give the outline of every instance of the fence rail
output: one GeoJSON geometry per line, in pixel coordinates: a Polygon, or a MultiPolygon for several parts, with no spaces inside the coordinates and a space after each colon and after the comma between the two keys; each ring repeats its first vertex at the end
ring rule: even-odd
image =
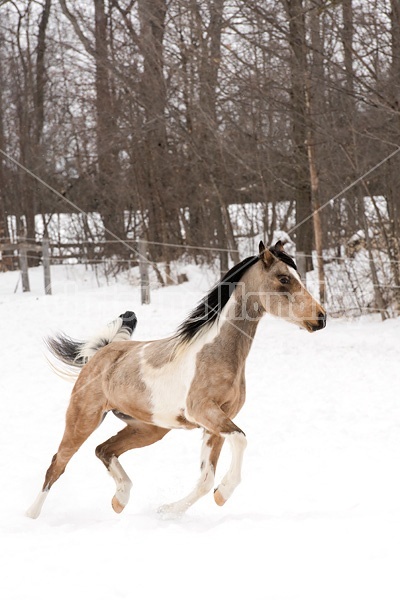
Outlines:
{"type": "MultiPolygon", "coordinates": [[[[30,292],[29,269],[29,259],[39,261],[43,265],[45,294],[52,294],[50,265],[55,262],[76,259],[87,264],[97,264],[104,261],[104,254],[103,247],[105,242],[88,241],[67,243],[63,242],[50,242],[48,238],[44,237],[41,243],[33,243],[22,237],[18,242],[4,241],[0,242],[0,270],[4,271],[20,269],[21,274],[22,292],[30,292]],[[62,249],[78,249],[77,252],[62,253],[62,249]],[[87,251],[89,247],[93,248],[89,255],[87,251]],[[96,248],[100,248],[98,252],[93,251],[96,248]],[[55,254],[53,250],[60,251],[55,254]]],[[[142,304],[150,304],[150,288],[148,271],[147,242],[141,239],[138,243],[130,240],[133,246],[138,246],[138,250],[132,246],[132,251],[135,252],[135,259],[125,260],[117,262],[129,262],[131,267],[139,264],[140,269],[142,296],[142,304]]]]}
{"type": "MultiPolygon", "coordinates": [[[[42,242],[21,237],[16,242],[0,238],[0,271],[21,270],[22,291],[30,291],[28,266],[43,266],[45,294],[51,294],[51,280],[50,265],[66,263],[72,260],[87,265],[92,265],[96,272],[99,265],[103,265],[106,277],[117,274],[121,268],[139,267],[142,303],[150,303],[150,287],[149,264],[162,285],[170,283],[181,283],[182,273],[173,279],[167,264],[165,276],[161,274],[162,267],[148,258],[152,242],[129,239],[124,241],[131,251],[126,259],[106,251],[109,244],[121,243],[113,240],[91,240],[67,242],[60,242],[43,238],[42,242]]],[[[372,281],[369,271],[369,264],[371,257],[367,255],[341,256],[334,256],[327,253],[324,257],[328,301],[327,308],[332,316],[355,316],[373,312],[396,316],[400,314],[400,299],[399,285],[391,275],[393,262],[387,256],[381,253],[377,257],[377,265],[379,273],[379,283],[372,281]],[[385,299],[384,310],[375,303],[375,291],[377,287],[385,299]]],[[[310,273],[309,283],[318,296],[318,279],[314,273],[310,273]]],[[[184,252],[195,247],[187,245],[174,245],[184,252]]],[[[205,250],[212,250],[218,255],[222,248],[207,248],[205,250]]],[[[203,247],[196,247],[200,252],[203,247]]]]}

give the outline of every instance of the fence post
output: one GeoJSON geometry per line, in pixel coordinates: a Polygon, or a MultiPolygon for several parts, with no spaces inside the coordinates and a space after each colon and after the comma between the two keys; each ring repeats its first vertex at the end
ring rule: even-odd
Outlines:
{"type": "Polygon", "coordinates": [[[138,243],[139,261],[139,268],[141,284],[141,304],[150,304],[150,297],[149,276],[148,271],[147,248],[147,241],[140,239],[138,243]]]}
{"type": "Polygon", "coordinates": [[[19,251],[19,263],[21,272],[22,290],[24,292],[30,292],[30,286],[28,270],[27,250],[26,241],[26,237],[20,238],[19,251]]]}
{"type": "Polygon", "coordinates": [[[307,262],[305,253],[303,252],[296,251],[296,262],[298,270],[299,273],[304,284],[305,282],[306,284],[306,270],[307,262]]]}
{"type": "Polygon", "coordinates": [[[50,252],[49,239],[45,236],[42,241],[42,254],[44,273],[44,279],[45,295],[52,295],[51,283],[50,262],[50,252]]]}

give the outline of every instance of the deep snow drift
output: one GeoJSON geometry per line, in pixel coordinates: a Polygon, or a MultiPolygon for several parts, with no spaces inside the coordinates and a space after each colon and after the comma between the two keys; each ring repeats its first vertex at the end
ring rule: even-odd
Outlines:
{"type": "MultiPolygon", "coordinates": [[[[111,414],[79,451],[52,490],[37,521],[30,520],[23,514],[41,488],[44,474],[61,438],[71,385],[53,375],[45,359],[42,337],[60,329],[82,340],[125,310],[134,309],[138,317],[135,339],[150,339],[170,334],[215,280],[215,274],[188,266],[189,283],[153,291],[151,306],[140,306],[139,287],[120,282],[99,288],[91,272],[75,266],[52,269],[54,296],[44,296],[41,270],[31,269],[32,293],[14,293],[18,273],[0,274],[0,300],[2,343],[2,400],[0,404],[1,449],[0,552],[2,599],[81,599],[112,600],[122,598],[154,599],[164,597],[179,599],[226,598],[260,600],[398,600],[400,596],[400,367],[400,320],[329,321],[326,329],[311,335],[295,327],[267,317],[261,322],[247,365],[247,403],[235,421],[246,432],[248,441],[242,483],[222,509],[215,505],[211,493],[197,503],[180,520],[166,520],[156,513],[158,505],[178,499],[191,490],[199,473],[201,431],[173,431],[156,445],[122,455],[121,461],[134,483],[130,503],[120,516],[111,511],[114,483],[94,453],[95,446],[121,429],[122,423],[111,414]]],[[[223,450],[217,474],[218,482],[229,463],[229,447],[223,450]]]]}

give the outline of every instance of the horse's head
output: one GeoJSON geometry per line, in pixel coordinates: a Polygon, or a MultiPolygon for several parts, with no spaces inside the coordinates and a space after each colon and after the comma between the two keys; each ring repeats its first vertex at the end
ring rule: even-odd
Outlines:
{"type": "Polygon", "coordinates": [[[313,296],[307,291],[299,276],[294,261],[285,253],[281,241],[268,249],[260,242],[259,253],[260,251],[259,272],[260,279],[258,285],[260,293],[260,299],[266,312],[296,324],[311,332],[324,328],[326,324],[326,312],[313,296]]]}

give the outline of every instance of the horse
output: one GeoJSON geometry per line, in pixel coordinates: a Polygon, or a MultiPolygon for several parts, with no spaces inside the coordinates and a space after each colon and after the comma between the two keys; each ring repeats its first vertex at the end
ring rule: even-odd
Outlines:
{"type": "Polygon", "coordinates": [[[50,489],[64,471],[70,459],[111,410],[126,425],[121,431],[97,447],[95,452],[114,480],[116,488],[112,501],[113,510],[119,514],[128,504],[132,483],[118,459],[125,451],[150,445],[160,440],[172,429],[181,428],[186,429],[203,428],[203,437],[200,465],[200,478],[194,488],[185,498],[159,508],[161,512],[179,516],[213,488],[218,459],[225,440],[230,444],[231,460],[229,468],[214,492],[214,499],[218,506],[224,505],[240,482],[243,456],[247,444],[245,434],[233,421],[245,402],[245,364],[260,320],[266,312],[295,324],[312,333],[326,326],[326,312],[306,289],[298,273],[295,262],[284,250],[281,241],[268,248],[260,241],[259,254],[244,259],[229,270],[201,301],[170,337],[152,341],[130,341],[136,325],[136,316],[130,310],[121,315],[94,338],[85,342],[76,341],[61,333],[47,340],[50,351],[57,360],[59,374],[76,379],[67,411],[65,429],[60,445],[47,471],[41,492],[27,512],[28,517],[37,518],[50,489]]]}

